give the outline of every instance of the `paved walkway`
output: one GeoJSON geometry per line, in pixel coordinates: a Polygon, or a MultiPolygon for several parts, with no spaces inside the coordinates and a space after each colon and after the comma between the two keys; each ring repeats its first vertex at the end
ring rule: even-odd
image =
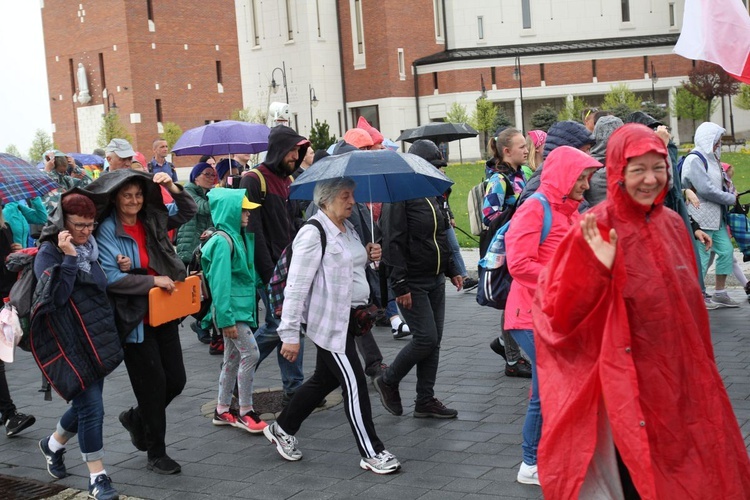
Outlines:
{"type": "MultiPolygon", "coordinates": [[[[358,468],[358,454],[341,405],[311,415],[297,435],[304,459],[296,463],[285,462],[263,436],[250,435],[240,430],[213,426],[200,409],[216,397],[220,356],[210,356],[186,325],[181,332],[189,381],[183,393],[168,409],[168,453],[182,465],[182,475],[160,476],[146,470],[146,454],[134,450],[116,415],[135,403],[124,366],[115,371],[105,383],[105,441],[107,469],[121,493],[138,498],[191,500],[223,498],[268,499],[370,498],[437,499],[541,498],[540,488],[514,482],[521,455],[521,431],[529,388],[529,380],[507,378],[501,372],[500,358],[486,347],[497,331],[498,312],[477,306],[473,295],[448,290],[446,323],[436,395],[459,412],[458,420],[438,421],[411,418],[415,377],[412,373],[401,383],[406,415],[395,418],[383,409],[374,391],[370,390],[376,428],[385,445],[403,462],[402,472],[382,477],[358,468]]],[[[38,423],[14,439],[0,438],[0,473],[50,482],[36,441],[50,433],[66,405],[55,395],[52,402],[44,402],[38,390],[41,378],[28,353],[22,353],[7,372],[13,396],[20,410],[36,415],[38,423]]],[[[717,360],[747,443],[750,444],[750,307],[739,288],[730,293],[743,301],[741,309],[711,311],[711,317],[717,360]]],[[[86,483],[87,473],[74,441],[65,459],[72,476],[57,482],[80,490],[86,483]]],[[[257,373],[256,388],[280,386],[279,373],[275,360],[266,360],[257,373]]],[[[391,339],[389,329],[377,328],[375,332],[386,360],[391,361],[404,342],[391,339]]],[[[313,343],[306,344],[305,371],[310,374],[315,360],[313,343]]]]}

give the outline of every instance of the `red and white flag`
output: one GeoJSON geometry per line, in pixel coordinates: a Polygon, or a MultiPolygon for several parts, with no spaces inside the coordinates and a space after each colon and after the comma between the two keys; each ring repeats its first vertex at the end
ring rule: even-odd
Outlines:
{"type": "Polygon", "coordinates": [[[677,54],[690,59],[707,61],[720,65],[725,71],[740,81],[750,84],[750,15],[742,0],[686,0],[681,34],[674,50],[677,54]]]}

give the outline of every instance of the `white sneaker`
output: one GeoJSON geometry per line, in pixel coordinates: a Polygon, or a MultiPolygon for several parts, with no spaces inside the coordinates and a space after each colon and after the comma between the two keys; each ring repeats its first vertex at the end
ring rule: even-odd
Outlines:
{"type": "Polygon", "coordinates": [[[366,470],[370,470],[378,474],[388,474],[396,471],[400,468],[400,464],[394,455],[385,450],[371,458],[362,458],[360,462],[360,467],[366,470]]]}
{"type": "Polygon", "coordinates": [[[519,471],[517,475],[517,482],[523,484],[540,485],[538,476],[537,465],[529,465],[522,461],[519,471]]]}
{"type": "Polygon", "coordinates": [[[717,294],[715,293],[712,298],[712,302],[720,307],[727,307],[736,308],[740,306],[740,303],[734,300],[727,295],[729,294],[723,293],[717,294]]]}
{"type": "Polygon", "coordinates": [[[281,429],[275,421],[270,425],[266,426],[263,430],[264,435],[271,443],[275,445],[278,452],[284,459],[291,461],[299,461],[302,457],[302,453],[296,448],[297,442],[296,437],[288,434],[281,429]]]}

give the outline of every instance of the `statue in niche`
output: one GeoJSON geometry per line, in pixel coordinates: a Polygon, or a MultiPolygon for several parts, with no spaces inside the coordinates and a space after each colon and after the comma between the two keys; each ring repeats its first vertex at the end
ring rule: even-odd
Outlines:
{"type": "Polygon", "coordinates": [[[88,104],[91,100],[86,73],[84,65],[82,63],[78,63],[77,76],[79,91],[77,98],[79,103],[83,105],[88,104]]]}

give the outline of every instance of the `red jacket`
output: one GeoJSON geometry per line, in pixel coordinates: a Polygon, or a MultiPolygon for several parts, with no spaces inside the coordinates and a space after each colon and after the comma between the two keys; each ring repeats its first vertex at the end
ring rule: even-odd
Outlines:
{"type": "Polygon", "coordinates": [[[603,237],[613,228],[618,232],[617,251],[612,271],[598,261],[579,231],[570,231],[541,275],[533,308],[543,428],[538,454],[539,475],[545,499],[605,497],[607,479],[619,481],[613,456],[613,440],[642,499],[750,499],[750,462],[738,424],[714,360],[708,317],[698,282],[696,265],[690,236],[679,216],[661,205],[667,187],[652,208],[635,203],[621,185],[627,159],[652,151],[667,157],[664,143],[643,125],[625,125],[610,137],[607,152],[607,201],[594,208],[603,237]]]}
{"type": "Polygon", "coordinates": [[[553,151],[545,161],[538,192],[543,193],[549,202],[552,214],[552,224],[544,243],[539,244],[543,226],[544,208],[541,202],[535,199],[527,199],[513,216],[511,225],[505,237],[508,268],[513,279],[506,305],[504,319],[504,329],[533,329],[531,313],[532,302],[540,272],[550,259],[572,225],[580,219],[578,207],[581,202],[567,197],[585,168],[602,167],[601,163],[580,150],[567,146],[562,146],[553,151]]]}

